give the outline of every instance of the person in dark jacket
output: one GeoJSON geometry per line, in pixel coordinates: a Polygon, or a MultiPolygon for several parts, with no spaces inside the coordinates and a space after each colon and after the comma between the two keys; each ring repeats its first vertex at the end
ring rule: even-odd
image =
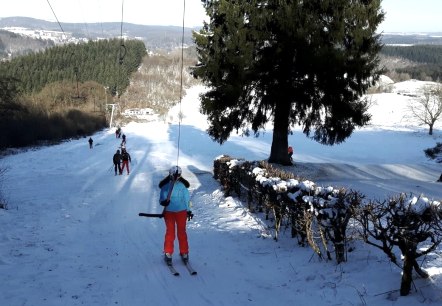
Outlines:
{"type": "Polygon", "coordinates": [[[115,134],[116,136],[116,138],[120,138],[122,132],[120,127],[119,126],[116,130],[115,134]]]}
{"type": "Polygon", "coordinates": [[[88,141],[89,143],[90,149],[94,148],[93,147],[93,139],[90,137],[88,141]]]}
{"type": "Polygon", "coordinates": [[[122,155],[121,153],[122,165],[120,175],[121,175],[124,170],[125,166],[127,169],[127,173],[129,176],[130,171],[129,168],[129,164],[131,161],[131,157],[130,155],[125,148],[122,148],[122,155]]]}
{"type": "Polygon", "coordinates": [[[113,155],[113,159],[115,175],[117,175],[117,170],[120,175],[122,174],[121,163],[121,158],[120,150],[117,150],[115,154],[113,155]]]}

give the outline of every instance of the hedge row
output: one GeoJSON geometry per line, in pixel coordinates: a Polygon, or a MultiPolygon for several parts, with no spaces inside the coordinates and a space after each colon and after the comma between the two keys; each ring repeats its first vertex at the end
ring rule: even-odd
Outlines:
{"type": "MultiPolygon", "coordinates": [[[[438,216],[430,220],[423,220],[420,213],[413,213],[412,210],[417,207],[408,197],[392,198],[381,203],[366,200],[360,192],[343,188],[325,187],[317,186],[314,182],[296,177],[293,173],[288,173],[273,167],[265,161],[246,161],[242,159],[235,159],[229,156],[223,155],[214,160],[214,178],[219,181],[223,188],[226,196],[234,193],[239,197],[245,197],[249,209],[253,212],[264,212],[267,220],[272,213],[275,223],[274,239],[277,240],[281,225],[285,225],[290,228],[292,237],[298,239],[298,243],[303,246],[307,244],[322,258],[332,259],[330,255],[334,252],[338,263],[345,261],[347,234],[347,228],[350,220],[361,220],[362,226],[373,227],[377,220],[363,221],[365,216],[369,215],[373,207],[384,207],[387,202],[386,212],[382,216],[390,215],[396,219],[395,215],[410,214],[410,218],[417,221],[409,224],[421,224],[429,229],[428,224],[437,224],[438,216]]],[[[424,207],[440,203],[436,201],[431,202],[423,198],[424,207]]],[[[367,229],[359,231],[363,237],[358,237],[368,241],[367,229]]],[[[421,232],[421,228],[409,228],[411,232],[421,232]]],[[[403,228],[403,225],[398,224],[391,227],[399,226],[403,228]]],[[[437,236],[441,233],[437,230],[437,236]]],[[[396,240],[393,236],[392,241],[396,240]]]]}

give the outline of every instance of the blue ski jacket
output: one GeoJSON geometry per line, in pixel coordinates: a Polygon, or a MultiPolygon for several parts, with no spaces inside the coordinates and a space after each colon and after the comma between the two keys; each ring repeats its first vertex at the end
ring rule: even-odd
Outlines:
{"type": "Polygon", "coordinates": [[[176,212],[185,210],[190,211],[189,203],[190,201],[190,195],[188,190],[183,183],[177,180],[174,185],[172,180],[171,180],[161,187],[159,202],[161,203],[164,200],[166,200],[170,189],[173,185],[173,189],[170,198],[170,204],[165,207],[165,211],[176,212]]]}

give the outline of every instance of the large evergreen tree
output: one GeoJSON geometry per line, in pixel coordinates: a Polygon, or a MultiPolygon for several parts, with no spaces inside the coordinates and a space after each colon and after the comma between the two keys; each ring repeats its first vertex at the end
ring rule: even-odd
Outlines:
{"type": "Polygon", "coordinates": [[[360,99],[369,86],[379,78],[378,53],[381,47],[380,36],[375,32],[384,17],[378,0],[201,0],[210,20],[200,31],[194,33],[199,63],[193,70],[194,76],[201,79],[210,89],[201,96],[201,108],[210,121],[209,134],[216,141],[223,144],[233,130],[242,130],[246,136],[252,130],[256,136],[267,122],[273,120],[274,128],[272,145],[269,162],[289,164],[287,152],[289,127],[300,125],[306,135],[323,144],[331,145],[340,143],[350,136],[356,127],[365,125],[371,119],[367,112],[367,104],[360,99]]]}

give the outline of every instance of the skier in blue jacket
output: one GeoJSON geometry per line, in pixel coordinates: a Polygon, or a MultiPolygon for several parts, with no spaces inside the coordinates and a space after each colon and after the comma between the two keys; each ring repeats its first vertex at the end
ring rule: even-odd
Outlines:
{"type": "Polygon", "coordinates": [[[184,261],[188,260],[189,249],[186,228],[187,219],[188,220],[192,219],[193,215],[190,209],[190,195],[188,189],[188,181],[181,179],[182,169],[178,166],[174,166],[169,171],[169,180],[165,179],[160,183],[160,205],[164,206],[163,216],[165,221],[166,231],[164,245],[164,252],[166,262],[170,263],[172,259],[172,255],[174,251],[175,229],[179,244],[179,249],[181,257],[184,261]]]}

